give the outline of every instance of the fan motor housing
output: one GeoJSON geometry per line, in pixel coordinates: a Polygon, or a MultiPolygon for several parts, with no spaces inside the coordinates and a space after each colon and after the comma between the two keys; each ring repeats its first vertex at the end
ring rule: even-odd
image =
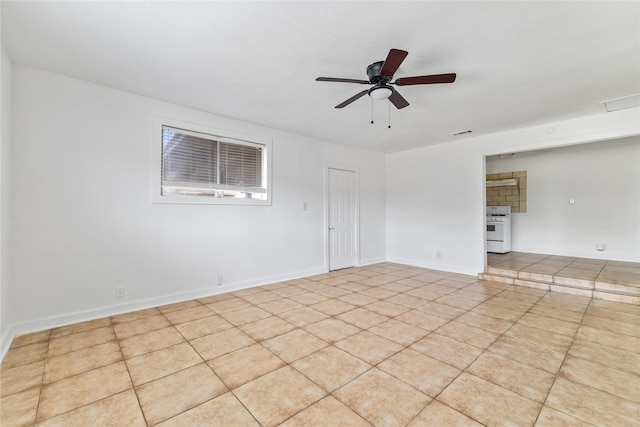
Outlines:
{"type": "Polygon", "coordinates": [[[380,71],[385,61],[379,61],[369,65],[367,68],[367,73],[369,80],[372,84],[376,84],[380,82],[387,83],[391,78],[391,76],[386,77],[380,75],[380,71]]]}

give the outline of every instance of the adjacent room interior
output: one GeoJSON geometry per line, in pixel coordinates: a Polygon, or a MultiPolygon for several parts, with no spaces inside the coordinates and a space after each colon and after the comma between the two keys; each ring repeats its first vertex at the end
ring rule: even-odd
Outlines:
{"type": "Polygon", "coordinates": [[[0,354],[2,358],[0,425],[164,425],[359,425],[368,426],[519,425],[636,425],[640,408],[640,6],[634,2],[0,2],[2,48],[0,66],[0,354]],[[487,243],[508,222],[508,242],[487,243]]]}

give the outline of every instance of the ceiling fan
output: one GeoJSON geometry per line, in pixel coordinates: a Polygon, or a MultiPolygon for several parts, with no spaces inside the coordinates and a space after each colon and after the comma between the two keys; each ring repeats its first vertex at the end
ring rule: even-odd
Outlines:
{"type": "Polygon", "coordinates": [[[391,85],[402,86],[447,83],[453,83],[457,77],[455,73],[397,78],[393,83],[392,77],[408,54],[406,51],[397,49],[390,49],[385,61],[374,62],[367,67],[367,75],[370,80],[349,79],[345,78],[317,77],[315,81],[340,82],[372,85],[374,86],[360,92],[336,106],[335,108],[343,108],[360,98],[366,94],[370,95],[374,99],[388,99],[396,108],[400,109],[408,106],[409,102],[398,92],[391,85]]]}

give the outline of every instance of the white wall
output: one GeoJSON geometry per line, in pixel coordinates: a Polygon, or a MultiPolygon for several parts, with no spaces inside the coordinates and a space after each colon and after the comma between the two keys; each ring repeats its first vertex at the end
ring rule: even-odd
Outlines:
{"type": "MultiPolygon", "coordinates": [[[[639,110],[636,108],[505,132],[464,139],[457,142],[438,145],[387,155],[387,257],[390,261],[469,274],[477,274],[483,270],[485,263],[484,203],[485,155],[524,151],[638,135],[640,131],[639,110]]],[[[640,256],[631,247],[625,256],[640,261],[640,256]]],[[[630,229],[631,239],[640,239],[636,227],[630,229]]]]}
{"type": "Polygon", "coordinates": [[[3,46],[0,58],[0,355],[4,355],[1,344],[10,338],[10,311],[12,307],[9,291],[9,231],[9,187],[10,169],[9,161],[10,157],[11,117],[11,81],[12,63],[3,46]]]}
{"type": "Polygon", "coordinates": [[[15,64],[13,76],[13,150],[11,154],[12,204],[12,252],[13,330],[16,334],[135,309],[326,271],[325,220],[326,164],[339,164],[360,169],[361,265],[385,260],[384,155],[340,146],[204,113],[15,64]],[[151,203],[151,171],[150,115],[164,116],[273,140],[273,206],[172,205],[151,203]],[[115,298],[115,287],[125,286],[125,300],[115,298]],[[217,287],[218,276],[224,276],[224,286],[217,287]],[[302,211],[303,201],[308,203],[309,211],[302,211]]]}
{"type": "Polygon", "coordinates": [[[569,149],[536,151],[512,158],[487,160],[487,173],[492,173],[527,170],[527,212],[512,214],[512,238],[513,250],[518,251],[628,261],[640,261],[640,140],[638,136],[619,140],[611,140],[604,143],[583,144],[569,149]],[[606,251],[602,252],[596,250],[596,243],[606,243],[606,251]],[[574,204],[569,203],[570,198],[574,200],[574,204]]]}

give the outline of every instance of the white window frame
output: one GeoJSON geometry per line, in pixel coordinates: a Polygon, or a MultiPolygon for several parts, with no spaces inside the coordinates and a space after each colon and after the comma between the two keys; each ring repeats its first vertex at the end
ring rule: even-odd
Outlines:
{"type": "Polygon", "coordinates": [[[194,204],[217,205],[272,205],[272,141],[265,138],[233,131],[217,129],[205,125],[183,121],[166,117],[152,116],[150,137],[151,143],[151,175],[152,203],[165,204],[194,204]],[[187,132],[193,132],[210,136],[219,141],[250,145],[261,145],[263,153],[263,174],[266,181],[266,200],[243,198],[228,197],[173,195],[162,195],[162,136],[163,126],[181,129],[187,132]]]}

